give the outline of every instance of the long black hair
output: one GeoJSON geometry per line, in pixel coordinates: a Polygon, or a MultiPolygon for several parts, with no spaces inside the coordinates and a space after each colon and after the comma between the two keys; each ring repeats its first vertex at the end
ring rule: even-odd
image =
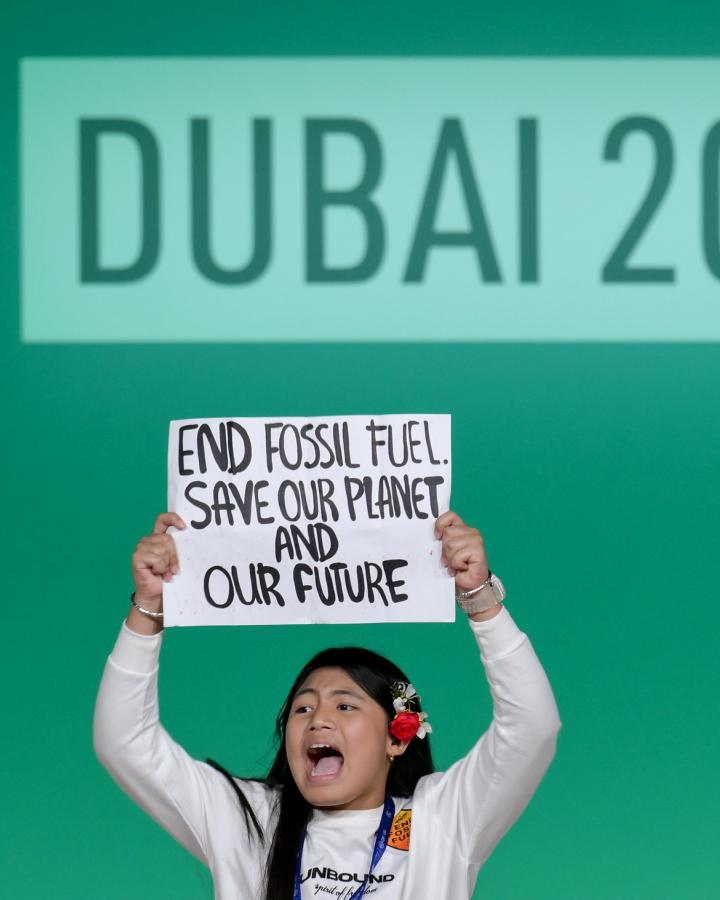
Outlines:
{"type": "MultiPolygon", "coordinates": [[[[276,719],[275,734],[278,751],[267,775],[262,781],[270,787],[278,789],[278,818],[268,855],[265,900],[292,900],[297,849],[304,828],[308,821],[312,808],[299,791],[292,776],[285,749],[285,733],[292,703],[296,693],[311,674],[317,669],[329,667],[341,668],[387,713],[389,723],[394,714],[392,687],[396,682],[409,682],[407,676],[388,659],[367,649],[355,647],[337,647],[321,651],[303,667],[292,685],[276,719]]],[[[388,775],[387,792],[395,796],[404,797],[412,795],[420,778],[434,771],[429,738],[412,739],[404,753],[396,757],[388,775]]],[[[214,761],[207,761],[227,777],[238,797],[248,828],[262,843],[266,838],[246,797],[231,775],[214,761]]],[[[422,711],[418,703],[413,709],[422,711]]]]}

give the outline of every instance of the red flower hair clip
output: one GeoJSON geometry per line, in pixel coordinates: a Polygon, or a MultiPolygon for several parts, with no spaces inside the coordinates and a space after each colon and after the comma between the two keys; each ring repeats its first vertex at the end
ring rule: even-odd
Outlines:
{"type": "Polygon", "coordinates": [[[393,707],[397,711],[389,726],[390,735],[401,741],[407,742],[416,736],[422,739],[427,734],[432,732],[432,728],[427,719],[427,713],[414,711],[412,708],[420,699],[411,683],[397,682],[391,687],[391,693],[393,697],[393,707]]]}

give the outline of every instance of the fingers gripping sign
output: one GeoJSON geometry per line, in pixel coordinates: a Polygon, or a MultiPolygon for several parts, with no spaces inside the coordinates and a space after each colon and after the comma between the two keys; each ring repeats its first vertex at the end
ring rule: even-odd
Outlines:
{"type": "Polygon", "coordinates": [[[465,524],[459,516],[451,510],[438,517],[435,526],[435,536],[442,541],[441,562],[447,569],[449,575],[455,578],[456,590],[460,592],[471,590],[480,585],[488,578],[489,570],[483,538],[478,530],[465,524]]]}
{"type": "Polygon", "coordinates": [[[132,557],[132,570],[136,599],[151,604],[161,604],[163,583],[169,581],[179,570],[179,560],[174,540],[167,532],[171,526],[183,530],[186,526],[181,517],[174,513],[168,512],[158,516],[153,527],[151,534],[142,538],[139,542],[132,557]]]}

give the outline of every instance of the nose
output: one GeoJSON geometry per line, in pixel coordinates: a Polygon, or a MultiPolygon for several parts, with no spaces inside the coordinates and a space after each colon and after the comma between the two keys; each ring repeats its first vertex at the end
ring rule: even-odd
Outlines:
{"type": "Polygon", "coordinates": [[[322,730],[326,729],[333,730],[335,726],[330,709],[323,704],[319,704],[313,713],[309,725],[309,730],[314,731],[322,730]]]}

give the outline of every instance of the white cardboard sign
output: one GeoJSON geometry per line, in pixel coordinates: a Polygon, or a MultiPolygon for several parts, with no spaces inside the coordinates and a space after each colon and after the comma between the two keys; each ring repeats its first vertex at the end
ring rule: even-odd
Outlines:
{"type": "Polygon", "coordinates": [[[454,621],[454,583],[440,563],[440,544],[433,535],[434,519],[449,508],[451,466],[450,415],[393,415],[302,418],[195,419],[170,422],[168,461],[168,508],[180,514],[188,526],[184,531],[171,530],[178,547],[181,570],[164,588],[165,625],[225,625],[437,621],[454,621]]]}

